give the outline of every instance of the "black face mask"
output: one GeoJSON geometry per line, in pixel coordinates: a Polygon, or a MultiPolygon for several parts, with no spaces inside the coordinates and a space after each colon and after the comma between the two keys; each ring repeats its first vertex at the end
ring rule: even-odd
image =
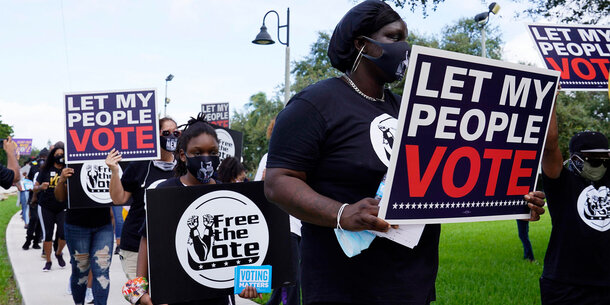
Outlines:
{"type": "Polygon", "coordinates": [[[368,59],[380,68],[385,75],[387,82],[393,82],[403,78],[408,64],[408,55],[411,50],[411,46],[407,42],[403,41],[392,43],[382,43],[367,37],[363,37],[368,41],[382,48],[382,55],[378,57],[373,57],[364,53],[362,56],[368,59]]]}
{"type": "Polygon", "coordinates": [[[174,152],[176,149],[178,138],[173,135],[168,135],[170,136],[160,136],[160,140],[161,148],[165,150],[170,152],[174,152]]]}
{"type": "Polygon", "coordinates": [[[60,165],[64,165],[65,163],[64,155],[63,154],[55,156],[55,163],[59,164],[60,165]]]}
{"type": "Polygon", "coordinates": [[[186,163],[187,169],[197,180],[203,184],[207,184],[214,175],[216,169],[220,163],[219,156],[197,156],[189,157],[187,154],[186,159],[186,163]]]}

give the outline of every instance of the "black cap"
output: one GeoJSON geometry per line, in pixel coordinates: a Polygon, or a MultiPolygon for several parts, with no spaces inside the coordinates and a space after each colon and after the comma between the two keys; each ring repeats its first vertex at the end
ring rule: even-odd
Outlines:
{"type": "Polygon", "coordinates": [[[570,153],[580,152],[581,153],[610,153],[609,145],[608,144],[608,140],[604,134],[598,132],[592,131],[586,131],[575,134],[571,139],[569,145],[569,149],[570,153]]]}

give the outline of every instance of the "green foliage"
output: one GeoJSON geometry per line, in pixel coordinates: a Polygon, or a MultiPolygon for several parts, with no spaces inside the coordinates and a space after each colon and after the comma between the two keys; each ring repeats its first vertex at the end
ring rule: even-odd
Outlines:
{"type": "MultiPolygon", "coordinates": [[[[436,11],[438,5],[446,0],[391,0],[390,2],[394,4],[397,7],[401,8],[408,7],[413,13],[417,7],[421,6],[423,16],[426,17],[428,16],[428,11],[427,9],[429,4],[432,4],[432,11],[436,11]]],[[[384,2],[387,0],[383,0],[384,2]]]]}
{"type": "Polygon", "coordinates": [[[559,132],[559,143],[562,154],[565,160],[569,157],[568,147],[569,141],[576,132],[587,130],[597,131],[610,136],[610,105],[608,102],[608,96],[606,92],[588,92],[576,91],[578,92],[561,93],[558,98],[556,106],[558,128],[559,132]]]}
{"type": "MultiPolygon", "coordinates": [[[[1,114],[0,116],[0,139],[4,139],[8,136],[12,136],[14,131],[13,130],[12,126],[9,125],[2,122],[1,118],[1,114]]],[[[0,143],[0,164],[6,165],[7,163],[6,154],[4,150],[3,150],[0,143]]]]}
{"type": "Polygon", "coordinates": [[[283,104],[277,96],[271,99],[267,99],[266,94],[260,92],[251,96],[249,101],[244,107],[242,112],[234,112],[231,124],[231,129],[239,131],[244,134],[243,152],[243,163],[250,178],[252,178],[257,168],[261,157],[267,152],[269,141],[266,137],[267,128],[270,122],[279,112],[283,108],[283,104]]]}
{"type": "Polygon", "coordinates": [[[292,93],[297,93],[301,91],[306,87],[319,81],[341,75],[339,71],[333,68],[327,55],[327,52],[330,39],[330,33],[318,32],[318,39],[311,45],[310,52],[305,58],[299,61],[294,61],[292,64],[294,67],[291,72],[293,74],[295,81],[291,88],[292,93]]]}
{"type": "MultiPolygon", "coordinates": [[[[5,242],[0,243],[0,304],[21,304],[22,302],[21,297],[14,278],[13,270],[9,261],[6,245],[6,241],[5,242]]],[[[10,196],[6,201],[0,201],[0,240],[4,241],[6,240],[6,228],[12,216],[20,210],[20,207],[16,206],[16,196],[10,196]]]]}
{"type": "Polygon", "coordinates": [[[541,16],[556,19],[560,22],[565,23],[594,24],[604,24],[603,20],[607,21],[610,14],[610,1],[606,0],[535,0],[524,2],[530,7],[525,10],[526,14],[530,16],[541,16]]]}

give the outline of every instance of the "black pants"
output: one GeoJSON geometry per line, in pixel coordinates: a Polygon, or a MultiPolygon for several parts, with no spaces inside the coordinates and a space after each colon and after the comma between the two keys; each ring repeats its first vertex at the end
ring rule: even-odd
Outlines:
{"type": "Polygon", "coordinates": [[[30,217],[28,227],[26,233],[26,240],[31,241],[35,244],[39,243],[42,239],[42,229],[39,221],[38,214],[38,204],[30,204],[30,217]]]}
{"type": "Polygon", "coordinates": [[[582,305],[595,305],[610,304],[610,287],[598,286],[590,286],[574,285],[555,281],[542,277],[540,279],[541,301],[542,305],[571,305],[575,304],[582,305]]]}
{"type": "Polygon", "coordinates": [[[53,234],[55,226],[57,230],[56,238],[64,240],[65,239],[64,234],[65,217],[66,211],[64,210],[58,211],[54,211],[45,208],[39,205],[39,217],[43,231],[43,237],[45,242],[49,242],[53,240],[53,234]]]}

